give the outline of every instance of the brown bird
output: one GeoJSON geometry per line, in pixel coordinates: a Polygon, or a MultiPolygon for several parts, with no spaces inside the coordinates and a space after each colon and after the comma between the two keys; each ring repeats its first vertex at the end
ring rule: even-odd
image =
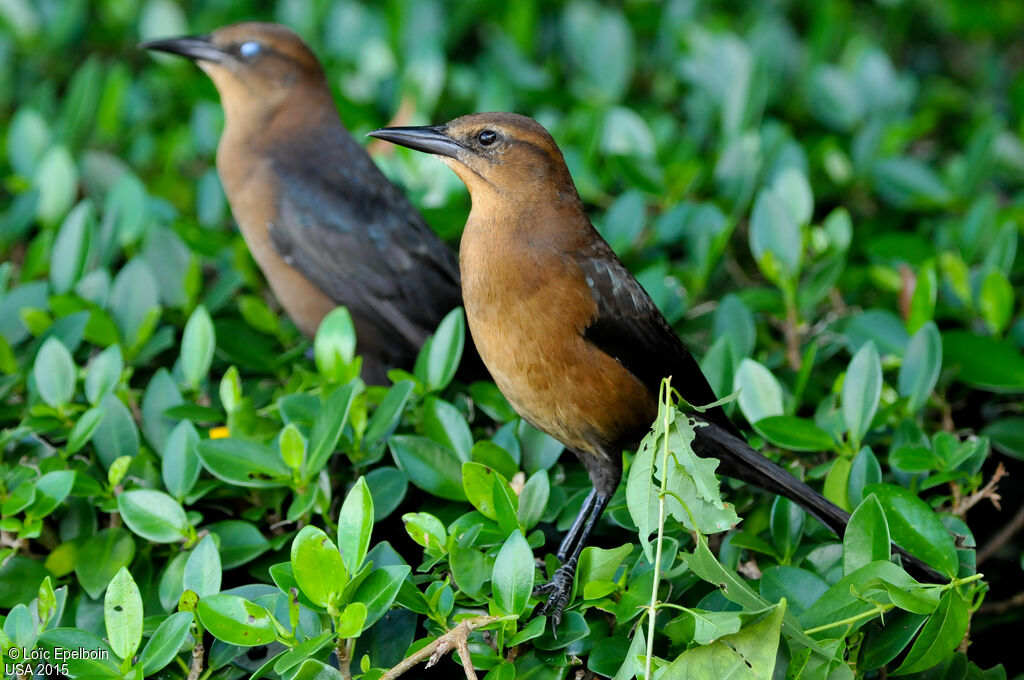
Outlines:
{"type": "MultiPolygon", "coordinates": [[[[439,156],[468,186],[473,204],[462,238],[460,254],[463,295],[470,330],[484,362],[501,391],[522,417],[565,444],[584,464],[595,486],[557,552],[563,563],[542,591],[551,594],[538,611],[552,615],[556,625],[568,600],[580,552],[621,479],[621,450],[635,447],[651,427],[657,413],[659,386],[666,375],[687,401],[700,406],[717,400],[700,368],[650,298],[589,221],[559,148],[546,130],[531,118],[509,113],[486,113],[464,116],[442,126],[383,128],[369,135],[439,156]]],[[[720,459],[719,472],[792,499],[841,536],[849,518],[847,513],[750,447],[720,407],[695,415],[707,425],[697,428],[696,452],[720,459]]],[[[909,557],[916,566],[938,578],[926,565],[909,557]]]]}
{"type": "MultiPolygon", "coordinates": [[[[366,379],[382,383],[389,367],[411,368],[420,347],[448,311],[461,304],[457,259],[396,187],[389,182],[341,122],[321,66],[314,54],[294,32],[278,24],[242,23],[218,29],[209,35],[152,40],[139,47],[181,55],[195,61],[215,83],[225,111],[225,127],[217,151],[217,170],[246,244],[284,309],[302,332],[313,337],[323,317],[337,305],[346,305],[354,320],[366,379]]],[[[468,379],[486,377],[473,349],[467,342],[462,375],[468,379]]]]}

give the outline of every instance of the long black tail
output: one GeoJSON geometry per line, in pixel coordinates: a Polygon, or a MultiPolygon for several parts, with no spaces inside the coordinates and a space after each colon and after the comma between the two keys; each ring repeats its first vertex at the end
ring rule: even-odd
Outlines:
{"type": "MultiPolygon", "coordinates": [[[[782,495],[797,503],[841,538],[844,534],[850,515],[816,491],[753,449],[744,441],[714,422],[708,422],[706,426],[697,427],[694,448],[699,455],[720,459],[719,473],[759,487],[771,493],[782,495]]],[[[893,550],[901,556],[905,568],[917,579],[941,584],[950,580],[894,543],[893,550]]]]}

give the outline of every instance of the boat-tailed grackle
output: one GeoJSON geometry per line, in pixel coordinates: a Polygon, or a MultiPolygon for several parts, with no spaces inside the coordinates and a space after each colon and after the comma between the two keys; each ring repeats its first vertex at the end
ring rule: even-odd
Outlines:
{"type": "MultiPolygon", "coordinates": [[[[142,43],[141,48],[172,53],[194,60],[214,82],[225,111],[225,126],[217,151],[217,170],[246,244],[284,309],[303,333],[313,336],[324,316],[337,305],[345,305],[353,316],[366,379],[383,383],[388,367],[411,368],[418,350],[446,313],[461,303],[457,259],[404,196],[378,169],[364,149],[354,140],[341,122],[322,67],[314,54],[295,33],[281,25],[249,22],[226,26],[207,35],[154,40],[142,43]]],[[[468,340],[461,375],[467,379],[487,377],[468,340]]]]}
{"type": "MultiPolygon", "coordinates": [[[[570,448],[584,464],[595,487],[557,552],[562,564],[542,591],[550,594],[537,612],[549,614],[557,624],[569,597],[579,555],[621,479],[621,450],[635,447],[656,418],[658,389],[665,375],[688,402],[701,406],[717,400],[700,368],[651,299],[589,221],[559,148],[546,130],[531,118],[509,113],[484,113],[465,116],[441,126],[383,128],[370,135],[437,156],[466,183],[473,203],[462,238],[460,254],[464,303],[472,336],[498,387],[520,415],[570,448]]],[[[841,536],[849,518],[848,513],[750,447],[720,407],[695,416],[707,424],[696,429],[695,451],[721,460],[719,472],[792,499],[841,536]]],[[[919,560],[903,553],[909,567],[932,578],[942,578],[919,560]]]]}

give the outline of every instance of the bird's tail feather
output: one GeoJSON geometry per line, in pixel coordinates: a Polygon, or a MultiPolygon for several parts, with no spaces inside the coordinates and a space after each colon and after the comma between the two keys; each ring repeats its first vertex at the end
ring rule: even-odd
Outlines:
{"type": "MultiPolygon", "coordinates": [[[[798,504],[842,539],[851,515],[827,499],[814,489],[750,447],[747,443],[713,422],[698,428],[694,448],[699,455],[720,459],[719,473],[759,487],[769,492],[787,497],[798,504]]],[[[933,582],[944,582],[949,580],[924,562],[908,553],[896,544],[892,548],[901,556],[904,566],[917,578],[933,582]]]]}

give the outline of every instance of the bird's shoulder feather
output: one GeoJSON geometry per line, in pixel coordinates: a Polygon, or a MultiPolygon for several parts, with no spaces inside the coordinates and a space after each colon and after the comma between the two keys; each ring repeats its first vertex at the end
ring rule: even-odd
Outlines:
{"type": "MultiPolygon", "coordinates": [[[[690,404],[700,406],[714,402],[717,398],[693,356],[685,347],[649,295],[603,239],[597,236],[575,253],[575,259],[583,274],[596,306],[595,316],[584,330],[584,338],[617,360],[639,379],[654,395],[658,394],[661,380],[672,375],[672,384],[690,404]]],[[[719,407],[706,412],[705,416],[734,432],[735,428],[719,407]]]]}

